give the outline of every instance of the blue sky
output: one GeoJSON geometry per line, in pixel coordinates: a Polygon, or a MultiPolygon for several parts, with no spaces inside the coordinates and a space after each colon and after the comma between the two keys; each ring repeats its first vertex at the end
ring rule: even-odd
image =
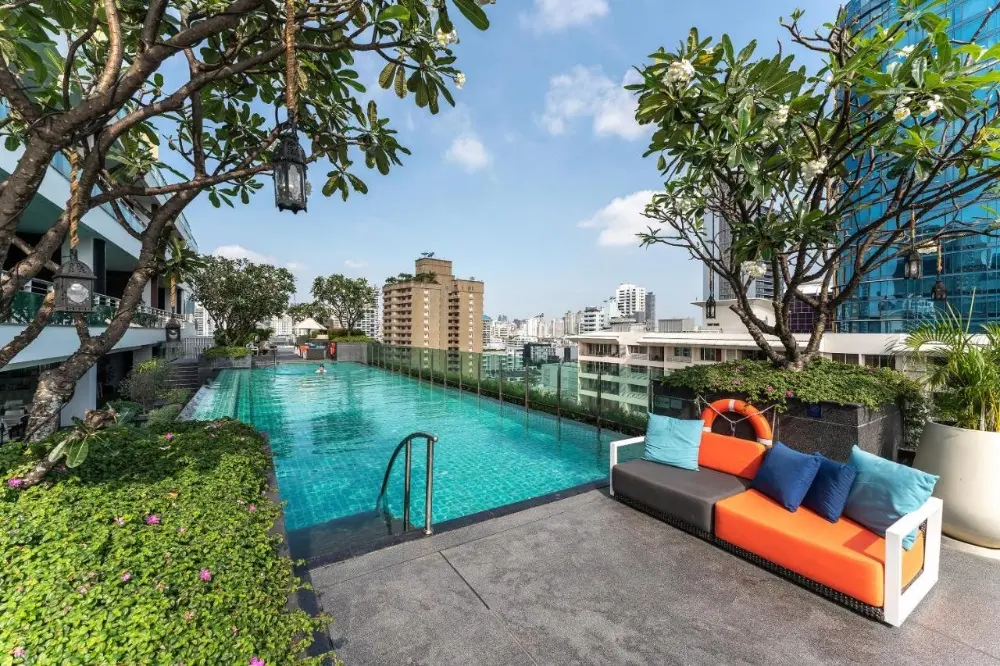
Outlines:
{"type": "Polygon", "coordinates": [[[436,117],[415,106],[412,96],[402,102],[373,84],[382,65],[359,57],[359,68],[382,112],[387,113],[413,155],[384,178],[374,171],[361,174],[371,188],[367,196],[353,195],[347,203],[319,194],[327,169],[320,164],[310,171],[313,191],[307,215],[276,212],[269,182],[249,206],[217,210],[202,196],[186,212],[202,251],[244,256],[290,267],[299,279],[299,300],[307,300],[312,279],[319,274],[343,273],[380,283],[386,276],[412,270],[413,260],[424,250],[454,261],[456,275],[484,280],[486,314],[526,317],[542,313],[554,317],[607,299],[621,281],[631,281],[656,293],[658,317],[694,314],[689,303],[700,295],[702,270],[681,251],[664,246],[642,250],[633,234],[644,227],[640,213],[651,192],[661,186],[653,158],[641,159],[650,133],[632,120],[634,102],[621,86],[628,71],[661,45],[672,50],[695,24],[705,36],[729,33],[737,47],[757,38],[762,55],[775,52],[779,37],[790,48],[777,20],[799,6],[807,11],[805,26],[834,19],[835,2],[776,0],[758,3],[718,0],[500,0],[487,8],[493,26],[481,34],[460,18],[456,22],[461,42],[455,49],[468,84],[456,94],[457,108],[444,107],[436,117]]]}

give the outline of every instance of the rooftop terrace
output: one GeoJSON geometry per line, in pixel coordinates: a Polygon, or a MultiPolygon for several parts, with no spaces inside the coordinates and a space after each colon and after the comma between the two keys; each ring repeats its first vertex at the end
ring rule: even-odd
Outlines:
{"type": "Polygon", "coordinates": [[[593,491],[312,570],[311,578],[323,609],[337,620],[329,629],[335,651],[348,664],[431,664],[436,665],[679,664],[1000,664],[1000,563],[944,545],[939,582],[899,630],[870,621],[724,551],[613,500],[602,491],[593,491]]]}

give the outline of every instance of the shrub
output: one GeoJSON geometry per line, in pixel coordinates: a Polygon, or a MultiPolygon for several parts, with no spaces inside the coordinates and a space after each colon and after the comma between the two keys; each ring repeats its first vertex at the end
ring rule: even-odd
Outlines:
{"type": "MultiPolygon", "coordinates": [[[[285,607],[288,595],[303,585],[293,575],[291,560],[280,556],[281,540],[268,532],[280,515],[280,506],[263,496],[269,462],[260,437],[250,428],[234,421],[176,423],[169,437],[142,429],[121,428],[95,443],[83,468],[52,473],[46,482],[22,491],[3,483],[0,491],[0,606],[0,661],[14,648],[24,649],[26,663],[247,664],[255,656],[271,664],[295,663],[321,621],[285,607]]],[[[32,466],[39,452],[10,445],[0,448],[0,473],[5,479],[22,477],[32,466]]]]}
{"type": "Polygon", "coordinates": [[[131,370],[120,385],[120,392],[131,400],[147,407],[161,396],[165,390],[169,371],[167,363],[160,359],[154,359],[138,365],[131,370]]]}
{"type": "Polygon", "coordinates": [[[107,408],[113,409],[118,415],[118,419],[120,423],[125,424],[131,423],[135,417],[145,411],[143,405],[139,403],[125,400],[112,400],[107,403],[107,408]]]}
{"type": "Polygon", "coordinates": [[[169,405],[179,405],[183,407],[187,402],[191,394],[190,390],[181,388],[177,388],[166,391],[164,397],[169,405]]]}
{"type": "Polygon", "coordinates": [[[250,351],[246,347],[236,346],[215,346],[207,349],[202,353],[202,357],[206,360],[227,359],[232,359],[243,358],[249,355],[250,351]]]}
{"type": "Polygon", "coordinates": [[[182,410],[182,406],[178,404],[168,404],[166,406],[150,411],[147,419],[147,426],[157,428],[171,423],[175,421],[182,410]]]}

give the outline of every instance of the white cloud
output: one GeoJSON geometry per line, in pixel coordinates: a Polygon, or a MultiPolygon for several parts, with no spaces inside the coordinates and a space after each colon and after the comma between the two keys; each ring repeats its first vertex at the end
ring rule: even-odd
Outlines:
{"type": "Polygon", "coordinates": [[[231,259],[246,259],[252,263],[277,264],[276,258],[258,252],[237,244],[234,245],[225,245],[217,247],[213,253],[214,255],[224,257],[231,259]]]}
{"type": "Polygon", "coordinates": [[[600,67],[587,68],[578,64],[568,72],[555,76],[551,79],[545,101],[545,110],[541,120],[542,126],[550,133],[556,135],[566,133],[575,118],[591,117],[594,134],[598,136],[615,135],[631,141],[646,135],[647,130],[636,122],[634,116],[637,104],[636,99],[623,86],[634,81],[635,73],[631,71],[625,75],[620,83],[616,83],[604,74],[600,67]]]}
{"type": "Polygon", "coordinates": [[[291,271],[300,271],[304,270],[308,267],[301,263],[293,261],[284,264],[275,257],[270,255],[266,255],[238,244],[231,245],[223,245],[216,248],[212,254],[218,256],[225,257],[231,259],[245,259],[256,264],[267,264],[275,266],[282,266],[291,271]]]}
{"type": "Polygon", "coordinates": [[[359,269],[364,267],[368,264],[363,261],[349,259],[344,262],[346,267],[354,269],[359,269]]]}
{"type": "Polygon", "coordinates": [[[608,0],[535,0],[531,12],[524,12],[520,14],[520,19],[523,26],[532,30],[537,34],[561,31],[576,26],[588,23],[595,19],[606,16],[610,10],[608,0]]]}
{"type": "Polygon", "coordinates": [[[446,160],[459,165],[468,172],[475,172],[489,165],[492,160],[491,155],[477,136],[473,133],[464,133],[453,140],[445,155],[446,160]]]}
{"type": "Polygon", "coordinates": [[[649,220],[643,216],[643,211],[654,195],[652,190],[643,190],[615,199],[586,220],[579,222],[578,227],[600,229],[597,245],[608,247],[633,245],[638,246],[639,241],[635,234],[646,230],[649,225],[649,220]]]}

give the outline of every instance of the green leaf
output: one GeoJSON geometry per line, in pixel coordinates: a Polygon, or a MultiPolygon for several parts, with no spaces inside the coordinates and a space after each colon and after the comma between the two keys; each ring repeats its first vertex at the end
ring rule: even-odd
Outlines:
{"type": "Polygon", "coordinates": [[[394,91],[399,98],[405,98],[407,93],[405,71],[403,67],[399,67],[396,72],[395,77],[394,91]]]}
{"type": "Polygon", "coordinates": [[[370,126],[374,127],[377,123],[378,119],[377,106],[374,100],[369,100],[367,107],[367,116],[370,126]]]}
{"type": "Polygon", "coordinates": [[[77,467],[85,461],[89,450],[89,443],[87,439],[83,439],[82,441],[71,443],[66,448],[67,453],[66,462],[67,467],[72,468],[77,467]]]}
{"type": "Polygon", "coordinates": [[[399,5],[392,5],[383,10],[379,15],[376,22],[397,21],[403,22],[408,20],[410,15],[408,10],[405,6],[399,5]]]}
{"type": "Polygon", "coordinates": [[[924,83],[924,75],[926,71],[927,63],[926,59],[923,57],[919,57],[914,60],[911,69],[911,74],[913,79],[917,86],[922,87],[924,83]]]}
{"type": "Polygon", "coordinates": [[[399,76],[396,72],[397,66],[395,63],[390,62],[384,67],[379,76],[379,86],[383,89],[387,89],[391,86],[394,75],[399,76]]]}
{"type": "Polygon", "coordinates": [[[480,6],[473,0],[453,0],[455,5],[467,20],[480,30],[487,30],[490,24],[487,16],[480,6]]]}

